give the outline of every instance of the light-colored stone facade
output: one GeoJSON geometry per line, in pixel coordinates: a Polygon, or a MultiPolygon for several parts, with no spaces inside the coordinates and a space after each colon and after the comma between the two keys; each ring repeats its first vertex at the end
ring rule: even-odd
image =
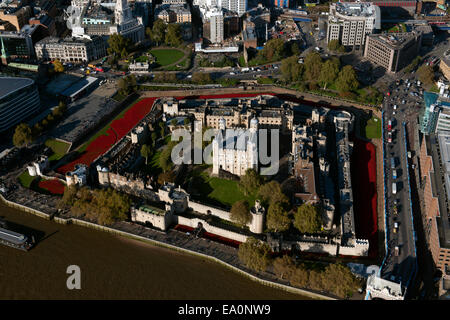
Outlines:
{"type": "Polygon", "coordinates": [[[43,39],[35,44],[35,51],[38,59],[47,60],[52,60],[57,59],[63,62],[87,62],[98,59],[106,55],[106,43],[102,38],[94,36],[93,35],[92,40],[75,38],[60,39],[55,37],[48,37],[43,39]]]}

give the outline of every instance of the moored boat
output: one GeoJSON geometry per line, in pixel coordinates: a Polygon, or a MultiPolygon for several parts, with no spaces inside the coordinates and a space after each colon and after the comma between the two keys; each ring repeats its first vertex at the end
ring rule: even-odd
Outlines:
{"type": "Polygon", "coordinates": [[[0,227],[0,244],[2,244],[15,248],[22,250],[27,251],[31,248],[33,244],[28,237],[22,234],[3,228],[0,227]]]}

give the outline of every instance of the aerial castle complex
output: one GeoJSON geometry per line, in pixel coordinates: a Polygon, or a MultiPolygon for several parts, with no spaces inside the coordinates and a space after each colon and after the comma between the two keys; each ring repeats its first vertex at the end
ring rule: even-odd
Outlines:
{"type": "MultiPolygon", "coordinates": [[[[144,160],[138,150],[159,121],[171,122],[175,118],[177,123],[186,118],[217,130],[212,145],[212,175],[218,175],[222,172],[241,177],[249,167],[259,172],[258,150],[260,143],[258,136],[259,129],[264,128],[278,129],[281,133],[291,135],[291,151],[288,156],[289,174],[295,178],[297,187],[293,200],[295,205],[306,203],[317,204],[322,208],[324,233],[313,235],[305,234],[298,238],[279,241],[269,238],[268,242],[274,251],[289,250],[294,247],[302,251],[306,251],[357,256],[367,256],[369,245],[368,240],[356,238],[353,205],[353,196],[350,173],[350,161],[352,146],[349,135],[353,128],[353,117],[350,113],[322,108],[315,109],[306,107],[268,95],[263,95],[252,98],[243,98],[178,100],[173,98],[163,98],[156,101],[150,113],[127,135],[96,161],[99,185],[119,189],[145,199],[148,203],[136,204],[132,209],[132,220],[166,230],[172,225],[183,225],[199,230],[203,230],[239,242],[245,241],[248,236],[262,234],[265,229],[265,209],[258,200],[250,210],[252,218],[247,225],[248,229],[236,228],[224,221],[231,221],[229,210],[209,205],[193,199],[187,191],[172,183],[157,184],[155,178],[142,173],[139,169],[144,160]],[[294,108],[306,108],[300,123],[294,125],[294,108]],[[227,135],[228,130],[234,134],[227,135]]],[[[193,135],[197,126],[186,126],[193,135]]],[[[174,169],[177,175],[183,169],[181,164],[174,169]]],[[[176,128],[171,124],[168,128],[176,128]]]]}

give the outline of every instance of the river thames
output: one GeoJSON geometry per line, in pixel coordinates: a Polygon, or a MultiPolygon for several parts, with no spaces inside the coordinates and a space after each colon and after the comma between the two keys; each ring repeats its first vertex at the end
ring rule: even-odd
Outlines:
{"type": "Polygon", "coordinates": [[[201,300],[222,299],[226,300],[239,299],[294,299],[309,300],[310,298],[290,293],[262,285],[211,261],[186,254],[90,229],[73,225],[62,225],[6,206],[0,201],[0,216],[13,226],[30,228],[32,234],[37,234],[41,240],[35,248],[27,252],[0,245],[0,299],[165,299],[188,299],[201,300]],[[68,265],[78,265],[81,270],[81,290],[67,290],[66,281],[69,276],[66,272],[68,265]]]}

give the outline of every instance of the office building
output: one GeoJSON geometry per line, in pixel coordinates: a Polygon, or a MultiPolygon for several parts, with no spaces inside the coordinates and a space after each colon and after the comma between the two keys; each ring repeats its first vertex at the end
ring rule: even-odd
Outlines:
{"type": "Polygon", "coordinates": [[[20,59],[32,59],[35,55],[32,38],[31,35],[25,32],[7,31],[0,31],[0,40],[2,59],[2,63],[5,64],[7,60],[19,58],[20,59]]]}
{"type": "Polygon", "coordinates": [[[11,128],[24,121],[24,120],[38,111],[40,107],[40,103],[39,94],[35,82],[31,79],[26,78],[4,77],[0,77],[0,133],[11,128]]]}
{"type": "Polygon", "coordinates": [[[87,62],[98,59],[106,55],[106,44],[103,38],[96,36],[92,36],[91,39],[81,38],[69,38],[61,39],[54,37],[47,37],[36,43],[35,47],[37,59],[52,60],[57,59],[63,62],[87,62]]]}
{"type": "Polygon", "coordinates": [[[380,29],[381,17],[379,8],[369,3],[355,3],[340,2],[330,4],[330,9],[328,19],[327,43],[333,40],[339,40],[340,43],[345,46],[355,46],[360,47],[364,45],[365,43],[366,36],[373,33],[375,29],[380,29]]]}
{"type": "Polygon", "coordinates": [[[440,70],[446,79],[450,81],[450,49],[443,54],[441,61],[439,65],[440,70]]]}
{"type": "Polygon", "coordinates": [[[210,14],[210,38],[209,38],[212,43],[219,43],[223,42],[224,38],[224,20],[222,11],[216,8],[210,14]]]}
{"type": "Polygon", "coordinates": [[[371,35],[367,35],[364,57],[373,62],[385,68],[390,73],[396,73],[409,64],[418,55],[421,45],[422,36],[421,32],[414,31],[404,33],[371,35]]]}
{"type": "Polygon", "coordinates": [[[440,131],[446,131],[450,132],[450,100],[444,98],[435,93],[429,92],[424,92],[424,103],[425,105],[421,113],[420,120],[420,131],[425,134],[429,134],[436,133],[440,131]]]}
{"type": "Polygon", "coordinates": [[[0,20],[6,21],[10,23],[15,27],[15,31],[20,31],[25,24],[27,24],[29,19],[33,16],[33,12],[31,7],[30,6],[26,6],[18,9],[16,8],[10,8],[0,9],[0,20]]]}
{"type": "Polygon", "coordinates": [[[439,295],[443,294],[450,289],[450,210],[449,206],[450,186],[450,136],[449,132],[440,132],[437,134],[426,135],[422,137],[419,157],[421,170],[420,183],[423,196],[424,210],[422,210],[422,218],[424,229],[426,243],[431,253],[436,268],[441,271],[441,277],[439,281],[439,295]]]}

